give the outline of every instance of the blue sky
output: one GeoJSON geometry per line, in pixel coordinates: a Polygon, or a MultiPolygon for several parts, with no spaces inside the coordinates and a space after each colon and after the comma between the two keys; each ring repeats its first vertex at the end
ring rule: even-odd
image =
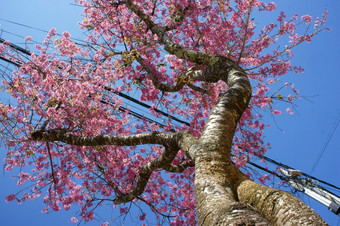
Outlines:
{"type": "MultiPolygon", "coordinates": [[[[305,73],[299,75],[291,74],[284,77],[285,81],[293,82],[300,91],[301,95],[308,97],[308,100],[302,99],[296,102],[297,106],[294,115],[283,114],[274,118],[279,126],[277,128],[270,117],[266,118],[267,122],[272,124],[272,128],[266,131],[266,141],[271,143],[272,148],[266,155],[279,162],[289,165],[306,173],[310,173],[313,165],[326,142],[327,138],[340,114],[340,80],[339,67],[340,61],[338,40],[340,35],[339,17],[340,1],[336,0],[283,0],[278,2],[278,9],[286,11],[289,16],[296,12],[300,15],[309,14],[315,17],[321,15],[326,5],[329,12],[328,26],[332,26],[332,31],[319,34],[310,44],[301,45],[295,49],[293,63],[305,67],[305,73]],[[285,130],[284,134],[280,129],[285,130]]],[[[56,27],[58,34],[68,30],[74,38],[81,37],[77,22],[81,20],[81,8],[70,5],[73,0],[35,0],[31,1],[19,0],[3,1],[0,11],[0,18],[48,30],[52,27],[56,27]]],[[[46,214],[39,213],[43,207],[42,198],[19,205],[13,202],[8,204],[3,201],[6,195],[20,189],[12,179],[13,173],[5,173],[0,175],[0,214],[2,224],[14,226],[21,225],[63,225],[72,224],[69,219],[73,216],[75,209],[68,212],[61,211],[56,213],[46,214]]],[[[340,159],[340,126],[335,131],[312,175],[340,187],[340,167],[338,163],[340,159]]],[[[34,40],[42,40],[44,33],[0,20],[2,32],[2,38],[10,40],[17,44],[24,43],[23,39],[11,34],[12,33],[25,37],[31,34],[34,40]]],[[[338,225],[339,217],[328,211],[326,207],[304,196],[304,200],[331,225],[338,225]]],[[[102,212],[104,220],[112,215],[109,207],[102,212]]],[[[0,156],[2,159],[6,150],[1,150],[0,156]]],[[[91,223],[86,225],[97,225],[97,223],[91,223]]]]}

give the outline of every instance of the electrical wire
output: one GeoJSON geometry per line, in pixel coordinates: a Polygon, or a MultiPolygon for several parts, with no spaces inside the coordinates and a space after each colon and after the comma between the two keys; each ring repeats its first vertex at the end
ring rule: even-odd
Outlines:
{"type": "MultiPolygon", "coordinates": [[[[269,162],[277,166],[282,167],[286,169],[295,169],[287,165],[276,161],[270,158],[263,155],[261,156],[260,157],[262,158],[268,162],[269,162]]],[[[334,185],[319,179],[308,174],[303,172],[301,172],[303,176],[307,177],[308,178],[312,179],[329,186],[340,191],[340,188],[334,185]]]]}
{"type": "MultiPolygon", "coordinates": [[[[156,124],[163,128],[166,127],[165,125],[149,118],[142,115],[138,113],[123,107],[119,107],[119,111],[120,110],[124,112],[128,111],[129,114],[139,119],[148,121],[156,124]]],[[[149,109],[152,107],[144,103],[125,94],[115,91],[108,87],[104,87],[105,90],[112,92],[141,106],[149,109]]],[[[184,121],[174,116],[168,114],[158,109],[153,109],[164,116],[186,125],[190,127],[190,123],[184,121]]],[[[302,172],[302,175],[306,177],[327,185],[340,191],[340,188],[324,181],[302,172]]],[[[293,169],[293,168],[262,155],[260,157],[269,162],[275,165],[289,169],[293,169]]],[[[268,170],[252,162],[248,161],[249,164],[257,168],[274,175],[278,177],[283,180],[282,176],[274,172],[268,170]]],[[[27,55],[31,55],[28,51],[14,44],[10,43],[11,47],[27,55]]],[[[0,56],[0,59],[13,64],[20,67],[20,62],[13,62],[0,56]]],[[[326,143],[326,148],[328,143],[340,121],[340,117],[336,123],[330,137],[326,143]]],[[[113,107],[113,103],[108,102],[104,100],[100,101],[105,104],[109,104],[113,107]]],[[[172,128],[170,131],[175,132],[172,128]]],[[[338,116],[340,116],[340,112],[339,114],[338,116]]],[[[324,152],[324,148],[322,153],[324,152]]],[[[0,41],[1,43],[1,38],[0,41]]]]}
{"type": "MultiPolygon", "coordinates": [[[[19,51],[27,55],[32,55],[29,53],[31,52],[17,45],[10,43],[9,42],[9,46],[14,49],[19,51]]],[[[0,43],[4,43],[5,41],[4,39],[0,38],[0,43]]]]}
{"type": "MultiPolygon", "coordinates": [[[[0,18],[0,20],[13,24],[24,27],[28,28],[42,32],[46,33],[50,33],[48,32],[50,31],[42,29],[31,26],[16,22],[2,18],[0,18]]],[[[87,43],[83,41],[83,40],[75,38],[71,38],[74,40],[76,40],[83,43],[87,43]]],[[[62,34],[56,33],[56,35],[61,36],[62,36],[62,34]]]]}
{"type": "Polygon", "coordinates": [[[326,149],[330,141],[340,122],[340,111],[339,114],[338,114],[336,119],[333,125],[333,129],[331,129],[330,133],[329,133],[325,143],[322,149],[318,155],[316,160],[313,165],[310,173],[314,173],[313,172],[318,164],[326,149]]]}
{"type": "MultiPolygon", "coordinates": [[[[153,108],[151,106],[144,103],[123,93],[119,92],[118,92],[114,90],[109,87],[105,86],[104,89],[114,93],[124,98],[142,106],[149,109],[153,108]]],[[[190,123],[184,121],[174,116],[164,112],[156,108],[154,108],[154,111],[163,115],[164,116],[183,124],[190,126],[190,123]]]]}

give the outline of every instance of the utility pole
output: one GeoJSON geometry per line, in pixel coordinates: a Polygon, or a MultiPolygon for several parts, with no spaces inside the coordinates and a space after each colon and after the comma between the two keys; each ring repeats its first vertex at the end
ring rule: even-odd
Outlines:
{"type": "Polygon", "coordinates": [[[302,173],[301,171],[293,169],[286,169],[280,168],[281,173],[283,174],[286,181],[286,182],[297,190],[304,193],[310,197],[321,203],[326,206],[327,206],[330,211],[337,215],[340,215],[340,197],[332,193],[319,185],[319,184],[308,178],[303,178],[301,177],[302,173]]]}

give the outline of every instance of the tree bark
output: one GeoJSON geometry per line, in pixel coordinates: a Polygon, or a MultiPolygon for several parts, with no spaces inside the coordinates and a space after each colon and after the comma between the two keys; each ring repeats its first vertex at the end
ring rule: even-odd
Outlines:
{"type": "Polygon", "coordinates": [[[237,189],[238,196],[241,201],[248,203],[257,209],[264,217],[275,225],[327,225],[318,215],[305,204],[300,200],[291,194],[283,191],[260,185],[252,181],[247,178],[245,178],[239,185],[237,189]]]}

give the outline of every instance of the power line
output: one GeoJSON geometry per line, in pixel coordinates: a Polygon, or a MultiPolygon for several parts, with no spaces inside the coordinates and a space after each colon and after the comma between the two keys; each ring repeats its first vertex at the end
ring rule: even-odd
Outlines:
{"type": "Polygon", "coordinates": [[[310,173],[314,173],[313,172],[319,162],[327,147],[332,137],[338,126],[340,122],[340,111],[339,114],[337,116],[333,125],[333,129],[331,129],[330,133],[329,133],[325,143],[321,151],[318,155],[316,161],[314,163],[310,173]]]}
{"type": "MultiPolygon", "coordinates": [[[[10,43],[9,44],[10,47],[23,53],[30,56],[31,54],[29,53],[31,52],[17,45],[10,43]]],[[[6,41],[4,39],[0,38],[0,43],[5,43],[6,41]]]]}
{"type": "MultiPolygon", "coordinates": [[[[321,180],[306,173],[302,172],[301,173],[302,175],[313,180],[315,180],[319,182],[329,186],[340,191],[340,188],[336,186],[325,181],[321,180]]],[[[263,155],[261,156],[259,157],[261,157],[268,162],[269,162],[277,166],[284,167],[282,168],[289,169],[293,169],[293,168],[287,165],[276,161],[270,158],[263,155]]]]}
{"type": "MultiPolygon", "coordinates": [[[[133,111],[126,108],[122,106],[121,105],[118,109],[123,112],[129,112],[127,113],[137,118],[142,120],[146,120],[152,123],[154,123],[162,127],[163,128],[167,127],[163,124],[149,118],[145,116],[133,111]]],[[[100,102],[104,104],[107,104],[113,107],[114,107],[114,104],[110,102],[106,101],[102,99],[100,102]]],[[[169,131],[174,132],[176,131],[172,129],[169,131]]]]}
{"type": "MultiPolygon", "coordinates": [[[[104,89],[114,93],[124,98],[142,106],[146,108],[151,109],[152,108],[151,106],[144,103],[123,93],[119,92],[114,90],[109,87],[105,86],[104,89]]],[[[154,110],[156,112],[162,114],[162,115],[178,122],[184,124],[188,126],[190,126],[190,123],[187,122],[177,118],[177,117],[174,116],[164,112],[156,108],[153,108],[154,110]]]]}
{"type": "Polygon", "coordinates": [[[31,26],[16,22],[1,18],[0,19],[0,20],[10,23],[20,26],[29,28],[34,30],[38,30],[39,31],[48,33],[49,31],[42,29],[36,28],[31,26]]]}
{"type": "MultiPolygon", "coordinates": [[[[110,92],[120,96],[132,102],[148,109],[152,108],[151,106],[144,103],[125,94],[118,92],[113,89],[109,87],[104,87],[104,89],[110,92]]],[[[154,123],[162,127],[166,127],[165,125],[142,115],[134,111],[128,109],[122,106],[118,107],[118,109],[123,112],[126,112],[131,115],[137,118],[142,120],[146,120],[149,122],[154,123]]],[[[330,133],[323,148],[319,154],[315,163],[314,164],[311,172],[313,172],[325,151],[337,127],[340,122],[340,118],[335,122],[333,130],[330,133]]],[[[290,178],[284,175],[279,174],[274,171],[271,171],[255,163],[248,161],[248,165],[249,164],[255,167],[268,173],[272,174],[281,179],[288,182],[290,178]]],[[[152,109],[158,113],[168,118],[186,125],[190,127],[190,124],[176,117],[166,113],[156,108],[152,109]]],[[[268,162],[269,162],[278,166],[283,167],[289,170],[292,170],[292,168],[284,164],[275,161],[265,156],[260,156],[268,162]]],[[[325,184],[340,191],[340,188],[324,181],[318,179],[305,173],[300,174],[310,179],[312,179],[325,184]]],[[[1,20],[21,26],[44,32],[48,32],[49,31],[22,24],[0,18],[1,20]]],[[[14,44],[10,43],[10,47],[19,51],[27,55],[30,55],[29,51],[26,50],[14,44]]],[[[21,62],[14,62],[5,58],[0,56],[0,59],[15,65],[19,67],[21,64],[21,62]]],[[[108,104],[114,107],[114,103],[102,99],[100,102],[104,104],[108,104]]],[[[330,193],[330,192],[318,185],[313,182],[313,186],[319,187],[326,191],[330,193]]],[[[0,43],[4,43],[4,40],[0,38],[0,43]]],[[[171,131],[175,131],[172,128],[171,131]]]]}
{"type": "Polygon", "coordinates": [[[0,59],[7,62],[12,64],[18,67],[22,66],[21,65],[21,63],[19,62],[14,62],[5,58],[1,56],[0,55],[0,59]]]}
{"type": "MultiPolygon", "coordinates": [[[[137,118],[142,120],[146,120],[152,123],[155,123],[163,128],[167,127],[165,125],[149,118],[142,115],[138,113],[128,109],[121,106],[119,110],[124,112],[128,111],[128,115],[129,114],[137,118]]],[[[116,94],[137,104],[143,107],[150,109],[152,107],[144,103],[125,94],[115,91],[108,87],[104,86],[104,89],[108,91],[116,94]]],[[[164,112],[158,109],[153,109],[157,112],[169,118],[182,123],[190,127],[190,123],[186,122],[164,112]]],[[[303,176],[315,180],[319,182],[327,185],[340,191],[340,188],[336,186],[314,177],[305,173],[301,172],[303,176]]],[[[265,160],[275,165],[289,169],[294,169],[287,165],[278,162],[263,155],[261,156],[265,160]]],[[[248,161],[249,164],[260,169],[264,171],[272,174],[278,177],[283,180],[281,176],[274,172],[268,170],[252,162],[248,161]]],[[[14,44],[10,43],[11,47],[27,55],[31,55],[28,51],[14,44]]],[[[2,57],[0,57],[2,59],[17,66],[21,66],[21,62],[17,63],[18,62],[13,62],[2,57]]],[[[113,103],[103,100],[102,98],[101,103],[108,104],[114,107],[113,103]]],[[[333,134],[340,121],[340,118],[339,118],[331,135],[330,139],[333,134]]],[[[175,132],[172,128],[170,131],[175,132]]]]}
{"type": "MultiPolygon", "coordinates": [[[[123,93],[116,91],[111,88],[107,86],[103,86],[105,90],[106,90],[126,99],[130,101],[140,105],[151,110],[152,106],[146,104],[138,100],[123,93]]],[[[166,117],[173,120],[186,125],[189,126],[191,124],[178,118],[174,116],[164,112],[156,108],[154,108],[154,111],[161,114],[166,117]]],[[[30,52],[23,48],[19,46],[12,43],[8,43],[10,47],[19,51],[26,55],[30,56],[31,54],[30,52]]],[[[16,65],[16,66],[20,66],[21,64],[21,62],[14,62],[0,56],[0,60],[1,59],[10,63],[12,63],[16,65]]],[[[4,43],[5,41],[4,39],[0,38],[0,43],[4,43]]]]}
{"type": "MultiPolygon", "coordinates": [[[[0,20],[13,24],[24,27],[28,28],[42,32],[46,33],[50,33],[48,32],[50,31],[42,29],[31,26],[16,22],[2,18],[0,18],[0,20]]],[[[83,40],[75,38],[71,38],[74,40],[81,41],[79,42],[86,43],[83,40]]],[[[59,33],[55,33],[57,34],[56,35],[61,36],[63,35],[59,33]]]]}

